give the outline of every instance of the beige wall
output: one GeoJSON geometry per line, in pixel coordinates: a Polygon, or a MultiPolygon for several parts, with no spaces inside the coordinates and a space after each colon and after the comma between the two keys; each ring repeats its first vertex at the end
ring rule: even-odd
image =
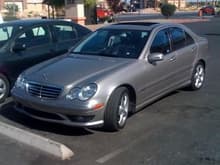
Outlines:
{"type": "MultiPolygon", "coordinates": [[[[168,0],[168,3],[174,4],[178,9],[179,0],[168,0]]],[[[180,8],[185,8],[186,6],[186,1],[184,0],[180,0],[180,8]]]]}
{"type": "Polygon", "coordinates": [[[4,4],[9,3],[11,3],[18,4],[20,11],[17,13],[19,17],[25,17],[42,16],[47,16],[47,5],[42,4],[42,1],[44,0],[0,0],[0,8],[3,9],[4,9],[4,4]]]}

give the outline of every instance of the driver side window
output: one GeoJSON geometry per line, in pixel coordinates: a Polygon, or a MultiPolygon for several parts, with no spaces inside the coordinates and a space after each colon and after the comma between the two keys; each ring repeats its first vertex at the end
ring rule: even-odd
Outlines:
{"type": "Polygon", "coordinates": [[[164,55],[168,54],[171,50],[170,47],[170,43],[168,35],[168,32],[166,30],[162,30],[158,32],[153,41],[150,49],[150,53],[163,53],[164,55]]]}

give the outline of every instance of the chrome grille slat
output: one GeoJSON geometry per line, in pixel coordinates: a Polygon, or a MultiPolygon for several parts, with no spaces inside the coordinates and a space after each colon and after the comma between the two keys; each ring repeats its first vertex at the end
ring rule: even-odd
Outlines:
{"type": "Polygon", "coordinates": [[[27,91],[31,96],[33,96],[42,98],[47,99],[54,99],[58,98],[61,93],[62,89],[61,88],[50,85],[47,85],[34,82],[28,82],[27,91]]]}
{"type": "MultiPolygon", "coordinates": [[[[56,92],[60,92],[58,91],[49,91],[42,89],[41,90],[44,90],[44,93],[49,94],[54,94],[56,92]]],[[[38,92],[40,90],[33,89],[34,88],[29,88],[29,90],[34,92],[38,92]]]]}

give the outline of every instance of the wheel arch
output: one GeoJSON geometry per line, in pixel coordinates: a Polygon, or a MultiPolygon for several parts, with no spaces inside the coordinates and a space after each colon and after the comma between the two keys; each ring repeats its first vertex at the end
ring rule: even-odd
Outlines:
{"type": "Polygon", "coordinates": [[[11,88],[11,83],[12,85],[11,80],[9,77],[7,73],[1,71],[0,74],[6,77],[6,79],[7,79],[10,86],[11,88]]]}
{"type": "Polygon", "coordinates": [[[199,61],[195,64],[202,63],[204,67],[205,70],[206,68],[206,63],[204,59],[199,59],[201,60],[197,60],[199,61]]]}
{"type": "MultiPolygon", "coordinates": [[[[129,94],[131,103],[132,103],[131,106],[131,113],[135,112],[136,104],[137,98],[135,89],[132,85],[128,84],[122,84],[113,89],[110,95],[113,95],[111,94],[115,92],[113,91],[115,91],[119,88],[124,87],[128,89],[129,94]]],[[[110,97],[111,96],[109,96],[108,101],[110,97]]]]}

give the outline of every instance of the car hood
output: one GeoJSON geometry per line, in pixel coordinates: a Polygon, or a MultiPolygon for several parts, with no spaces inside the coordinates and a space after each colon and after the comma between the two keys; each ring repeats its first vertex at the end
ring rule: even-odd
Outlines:
{"type": "Polygon", "coordinates": [[[115,70],[125,66],[134,60],[116,58],[102,57],[95,56],[77,55],[71,55],[73,56],[68,56],[61,58],[57,58],[48,62],[43,63],[31,68],[27,71],[26,72],[25,77],[30,81],[42,82],[64,86],[75,85],[84,81],[86,82],[89,81],[95,81],[105,74],[105,77],[107,73],[113,73],[115,70]],[[90,79],[93,78],[93,80],[90,79]]]}

